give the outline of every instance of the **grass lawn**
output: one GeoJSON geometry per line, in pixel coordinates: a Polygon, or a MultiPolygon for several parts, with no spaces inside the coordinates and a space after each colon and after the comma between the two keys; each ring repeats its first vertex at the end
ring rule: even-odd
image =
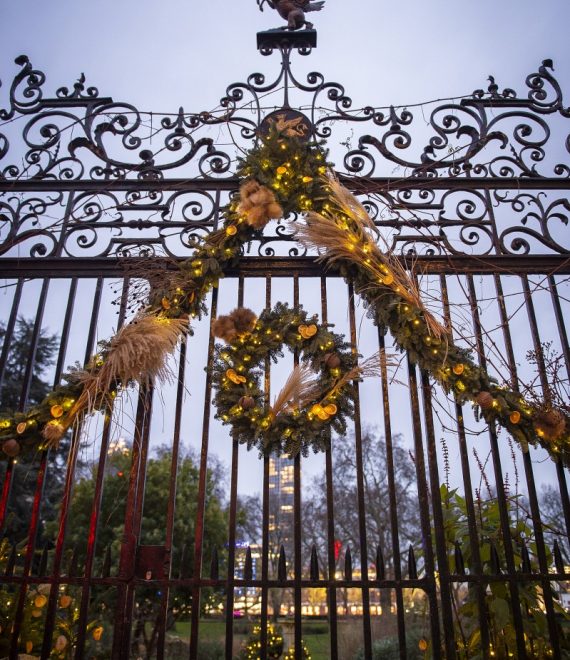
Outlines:
{"type": "MultiPolygon", "coordinates": [[[[329,656],[330,641],[327,622],[311,622],[307,624],[307,630],[303,635],[303,639],[310,653],[313,660],[326,660],[329,656]]],[[[225,639],[225,621],[215,619],[201,619],[199,628],[200,632],[200,640],[211,642],[218,642],[223,643],[225,639]]],[[[185,642],[189,642],[191,626],[190,621],[178,621],[168,635],[172,637],[178,637],[185,642]]],[[[234,630],[234,650],[247,638],[245,631],[247,625],[245,621],[237,620],[235,625],[240,631],[234,630]]],[[[252,620],[251,626],[255,625],[252,620]]]]}
{"type": "Polygon", "coordinates": [[[302,636],[313,660],[327,660],[330,656],[330,640],[328,628],[324,634],[309,634],[302,636]]]}

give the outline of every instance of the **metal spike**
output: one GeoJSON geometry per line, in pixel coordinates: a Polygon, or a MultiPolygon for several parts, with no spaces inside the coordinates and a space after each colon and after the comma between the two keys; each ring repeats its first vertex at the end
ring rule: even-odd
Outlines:
{"type": "Polygon", "coordinates": [[[318,558],[317,551],[314,544],[311,551],[310,566],[310,577],[311,581],[318,581],[320,577],[319,574],[318,558]]]}
{"type": "Polygon", "coordinates": [[[48,548],[46,544],[43,549],[40,560],[37,575],[42,576],[46,575],[47,571],[48,555],[48,548]]]}
{"type": "Polygon", "coordinates": [[[345,567],[344,571],[345,575],[345,580],[350,581],[352,580],[352,560],[351,555],[350,546],[347,546],[345,557],[345,567]]]}
{"type": "Polygon", "coordinates": [[[408,571],[409,579],[417,579],[417,568],[413,546],[410,544],[408,552],[408,571]]]}
{"type": "Polygon", "coordinates": [[[278,562],[278,580],[282,582],[286,580],[287,576],[287,567],[285,550],[283,545],[281,545],[280,550],[278,562]]]}
{"type": "Polygon", "coordinates": [[[252,579],[252,558],[251,549],[249,545],[246,552],[246,555],[244,569],[244,580],[249,583],[252,579]]]}
{"type": "Polygon", "coordinates": [[[497,550],[494,544],[491,541],[490,546],[490,551],[491,569],[494,574],[499,575],[503,572],[501,570],[500,559],[497,550]]]}
{"type": "Polygon", "coordinates": [[[73,549],[71,557],[69,563],[67,572],[69,577],[73,577],[77,576],[78,560],[78,545],[76,544],[73,549]]]}
{"type": "Polygon", "coordinates": [[[105,555],[102,568],[102,577],[105,578],[109,577],[111,572],[111,545],[108,545],[106,549],[105,555]]]}
{"type": "Polygon", "coordinates": [[[455,545],[454,555],[455,563],[455,570],[456,574],[461,575],[465,575],[465,570],[464,561],[460,545],[456,540],[455,545]]]}
{"type": "Polygon", "coordinates": [[[522,560],[521,569],[522,573],[532,573],[532,570],[529,552],[523,540],[521,543],[521,556],[522,560]]]}
{"type": "Polygon", "coordinates": [[[553,548],[554,560],[556,569],[559,574],[564,574],[565,570],[564,563],[562,555],[561,550],[556,539],[555,538],[553,548]]]}
{"type": "Polygon", "coordinates": [[[11,548],[10,554],[8,560],[5,571],[5,576],[12,576],[16,562],[17,556],[17,548],[15,544],[11,548]]]}
{"type": "Polygon", "coordinates": [[[375,563],[376,565],[376,572],[377,580],[385,580],[385,568],[383,555],[381,546],[379,544],[377,547],[375,563]]]}
{"type": "Polygon", "coordinates": [[[219,563],[217,547],[215,545],[212,550],[211,564],[210,571],[210,578],[213,580],[219,580],[219,563]]]}

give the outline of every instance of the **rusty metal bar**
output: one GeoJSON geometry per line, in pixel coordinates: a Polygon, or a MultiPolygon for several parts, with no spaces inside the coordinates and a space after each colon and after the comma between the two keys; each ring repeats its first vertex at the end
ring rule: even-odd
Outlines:
{"type": "MultiPolygon", "coordinates": [[[[262,538],[261,613],[261,623],[260,648],[261,660],[267,660],[267,641],[268,607],[269,555],[271,551],[269,543],[269,456],[264,456],[263,463],[262,538]]],[[[270,360],[267,358],[264,365],[264,403],[266,410],[269,404],[270,390],[270,360]]],[[[267,310],[271,307],[271,279],[272,273],[267,273],[265,280],[265,306],[267,310]]]]}
{"type": "MultiPolygon", "coordinates": [[[[328,580],[334,581],[336,577],[334,507],[333,471],[332,444],[329,434],[329,446],[325,455],[327,519],[328,580]]],[[[331,660],[338,660],[338,627],[337,604],[337,591],[335,586],[327,588],[330,643],[329,650],[331,660]]],[[[322,276],[320,281],[321,289],[321,312],[323,325],[328,322],[328,306],[326,278],[322,276]]]]}
{"type": "MultiPolygon", "coordinates": [[[[518,656],[522,659],[526,658],[526,652],[523,626],[513,549],[510,532],[510,524],[506,499],[498,440],[495,427],[490,424],[489,434],[495,481],[505,556],[508,572],[506,576],[506,581],[509,585],[511,596],[511,601],[518,656]]],[[[469,274],[467,277],[469,300],[475,335],[479,364],[486,370],[487,363],[483,341],[483,331],[480,319],[473,277],[469,274]]]]}
{"type": "MultiPolygon", "coordinates": [[[[426,428],[428,467],[430,482],[435,541],[440,587],[440,598],[443,621],[453,621],[453,615],[451,599],[451,586],[446,544],[444,523],[440,491],[440,481],[437,460],[437,451],[435,441],[435,433],[433,419],[433,405],[430,380],[427,372],[421,369],[421,387],[423,395],[425,428],[426,428]]],[[[444,626],[444,640],[447,659],[456,658],[455,638],[452,626],[444,626]]]]}
{"type": "MultiPolygon", "coordinates": [[[[218,288],[213,288],[210,311],[210,331],[208,345],[208,360],[206,370],[203,423],[200,460],[200,466],[198,490],[197,511],[195,529],[193,578],[198,581],[202,576],[204,524],[209,440],[212,368],[214,345],[214,337],[212,333],[212,326],[217,314],[218,288]]],[[[197,660],[198,654],[198,644],[201,591],[200,585],[197,581],[192,590],[191,630],[190,647],[190,660],[197,660]]]]}
{"type": "MultiPolygon", "coordinates": [[[[232,660],[233,654],[233,624],[235,572],[236,532],[237,506],[238,470],[239,464],[239,441],[232,439],[232,460],[231,464],[229,513],[228,548],[228,562],[227,575],[226,592],[225,652],[226,660],[232,660]]],[[[240,277],[238,283],[238,307],[243,307],[244,297],[244,282],[243,277],[240,277]]]]}
{"type": "MultiPolygon", "coordinates": [[[[145,449],[148,445],[150,422],[150,411],[152,404],[152,388],[141,388],[139,393],[129,479],[129,485],[126,500],[124,529],[120,552],[118,578],[116,582],[118,589],[118,593],[112,651],[112,657],[123,658],[129,655],[132,620],[132,609],[135,586],[135,561],[139,532],[135,525],[136,505],[139,501],[138,490],[145,487],[139,482],[140,476],[144,478],[146,466],[142,464],[142,455],[147,453],[145,449]]],[[[79,631],[80,635],[84,634],[84,629],[79,631]]],[[[80,660],[81,656],[76,656],[76,660],[80,660]]]]}
{"type": "Polygon", "coordinates": [[[390,512],[390,524],[395,585],[396,609],[400,660],[406,660],[407,655],[403,592],[401,584],[402,578],[400,547],[398,519],[398,505],[396,495],[392,430],[387,365],[387,358],[384,331],[378,327],[378,336],[380,355],[382,405],[384,425],[384,436],[386,447],[387,475],[390,512]]]}
{"type": "MultiPolygon", "coordinates": [[[[368,551],[366,530],[364,488],[364,471],[362,445],[362,434],[360,412],[359,384],[355,381],[355,409],[354,422],[357,492],[361,573],[362,580],[366,583],[368,579],[368,551]]],[[[370,609],[370,595],[369,588],[365,583],[362,588],[364,653],[366,658],[371,657],[372,651],[372,643],[370,609]]],[[[353,351],[356,355],[358,351],[357,342],[354,295],[354,288],[350,283],[348,287],[349,307],[350,339],[353,351]]]]}
{"type": "MultiPolygon", "coordinates": [[[[167,505],[165,540],[165,556],[168,562],[168,576],[172,577],[172,564],[174,524],[176,509],[177,482],[180,452],[180,442],[181,420],[184,398],[187,343],[187,337],[182,337],[180,347],[175,409],[173,440],[171,460],[169,490],[167,505]]],[[[161,595],[158,623],[157,656],[158,660],[163,660],[165,656],[165,651],[167,620],[170,591],[167,587],[161,595]]]]}
{"type": "Polygon", "coordinates": [[[412,417],[412,422],[414,445],[414,454],[420,511],[420,517],[422,541],[424,552],[425,572],[427,584],[425,588],[428,598],[430,609],[430,627],[432,642],[432,656],[437,659],[442,657],[440,624],[435,579],[435,564],[431,534],[431,527],[429,517],[430,512],[421,424],[416,365],[412,363],[408,356],[408,379],[412,417]]]}
{"type": "MultiPolygon", "coordinates": [[[[239,188],[240,180],[236,177],[200,178],[184,179],[180,178],[158,179],[107,179],[103,182],[89,179],[57,180],[47,179],[43,180],[34,178],[15,180],[0,179],[0,192],[55,192],[76,191],[98,193],[113,191],[173,192],[180,191],[190,192],[207,191],[233,191],[239,188]]],[[[354,192],[376,193],[426,189],[435,190],[457,189],[462,191],[486,189],[503,190],[569,190],[568,179],[560,177],[527,177],[521,185],[514,185],[513,179],[508,177],[496,177],[472,178],[439,176],[434,178],[418,176],[402,178],[384,177],[353,177],[342,174],[338,175],[343,184],[354,192]]]]}
{"type": "MultiPolygon", "coordinates": [[[[60,344],[56,369],[53,382],[55,386],[59,383],[63,369],[68,343],[71,324],[77,289],[78,278],[72,278],[69,291],[60,344]]],[[[67,516],[67,505],[68,499],[66,499],[67,487],[75,468],[73,436],[68,456],[66,479],[60,512],[60,531],[56,545],[52,570],[52,575],[59,575],[63,546],[64,536],[61,537],[61,544],[59,541],[62,525],[65,527],[67,516]]],[[[44,625],[44,632],[41,655],[42,659],[48,658],[51,651],[51,645],[58,595],[57,583],[50,590],[46,612],[46,619],[44,625]]]]}
{"type": "MultiPolygon", "coordinates": [[[[486,598],[486,585],[480,553],[480,538],[476,523],[476,515],[473,497],[473,490],[462,405],[455,403],[455,414],[458,436],[458,443],[460,455],[462,477],[466,507],[467,521],[469,533],[469,544],[474,572],[478,580],[475,586],[477,590],[478,619],[481,636],[481,653],[485,660],[489,659],[490,639],[486,598]]],[[[440,275],[440,284],[442,296],[444,318],[447,328],[452,329],[447,281],[445,275],[440,275]]]]}
{"type": "MultiPolygon", "coordinates": [[[[299,453],[294,459],[294,578],[295,582],[294,597],[294,618],[295,624],[294,639],[295,657],[299,658],[303,657],[302,627],[302,591],[301,584],[303,563],[302,558],[301,495],[301,456],[299,453]]],[[[299,274],[295,272],[293,275],[293,305],[295,309],[299,306],[299,274]]],[[[299,356],[295,351],[294,360],[295,367],[299,362],[299,356]]]]}
{"type": "MultiPolygon", "coordinates": [[[[475,256],[458,254],[445,256],[429,255],[419,255],[414,258],[414,265],[417,272],[441,274],[502,274],[506,275],[519,274],[543,274],[549,272],[555,272],[560,275],[570,275],[570,259],[565,255],[525,255],[475,256]]],[[[33,278],[48,278],[92,277],[100,275],[106,278],[123,277],[126,273],[121,261],[111,257],[97,257],[63,258],[51,257],[49,258],[0,258],[0,277],[11,279],[22,277],[33,278]]],[[[269,271],[273,277],[291,277],[292,265],[300,277],[322,277],[322,267],[315,257],[263,257],[247,256],[236,266],[225,269],[225,277],[264,277],[269,271]]],[[[171,258],[155,257],[153,263],[174,271],[177,263],[184,262],[184,257],[177,260],[171,258]]],[[[332,269],[327,274],[328,278],[341,277],[332,269]]],[[[398,257],[399,261],[406,267],[406,258],[398,257]]]]}

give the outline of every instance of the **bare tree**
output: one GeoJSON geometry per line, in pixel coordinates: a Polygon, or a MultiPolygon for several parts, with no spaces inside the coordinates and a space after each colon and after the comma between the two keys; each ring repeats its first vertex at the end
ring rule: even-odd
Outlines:
{"type": "MultiPolygon", "coordinates": [[[[368,564],[373,564],[379,545],[383,556],[386,576],[393,575],[394,565],[388,473],[393,469],[399,539],[399,547],[405,550],[409,544],[417,539],[420,528],[414,465],[408,451],[402,446],[401,437],[396,435],[392,440],[393,450],[393,468],[388,465],[385,439],[374,428],[364,430],[362,440],[364,495],[368,564]]],[[[338,547],[342,543],[342,550],[336,558],[337,568],[344,560],[346,549],[349,545],[355,564],[359,564],[360,550],[358,491],[356,472],[356,456],[354,438],[346,437],[333,442],[334,535],[338,547]]],[[[328,516],[325,475],[315,478],[310,490],[310,495],[303,503],[303,540],[308,557],[313,545],[317,548],[321,572],[326,574],[328,566],[328,516]]],[[[389,605],[389,593],[383,593],[383,605],[389,605]]]]}

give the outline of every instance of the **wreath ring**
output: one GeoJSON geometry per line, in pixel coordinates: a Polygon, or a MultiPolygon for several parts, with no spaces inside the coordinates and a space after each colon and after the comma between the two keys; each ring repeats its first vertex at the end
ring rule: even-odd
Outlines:
{"type": "Polygon", "coordinates": [[[226,345],[216,345],[212,372],[215,395],[216,417],[231,427],[232,437],[250,448],[256,446],[262,454],[285,453],[292,457],[300,452],[306,456],[311,448],[315,452],[327,450],[332,430],[342,435],[346,432],[346,420],[354,416],[354,388],[352,381],[360,377],[361,370],[356,363],[356,355],[342,335],[332,332],[328,324],[318,324],[316,316],[310,316],[301,307],[293,308],[279,302],[273,309],[266,310],[257,318],[251,310],[240,307],[227,316],[221,316],[213,324],[213,334],[224,340],[226,345]],[[267,360],[275,362],[282,354],[285,346],[299,357],[299,365],[295,367],[271,406],[264,393],[262,382],[263,370],[267,360]]]}

